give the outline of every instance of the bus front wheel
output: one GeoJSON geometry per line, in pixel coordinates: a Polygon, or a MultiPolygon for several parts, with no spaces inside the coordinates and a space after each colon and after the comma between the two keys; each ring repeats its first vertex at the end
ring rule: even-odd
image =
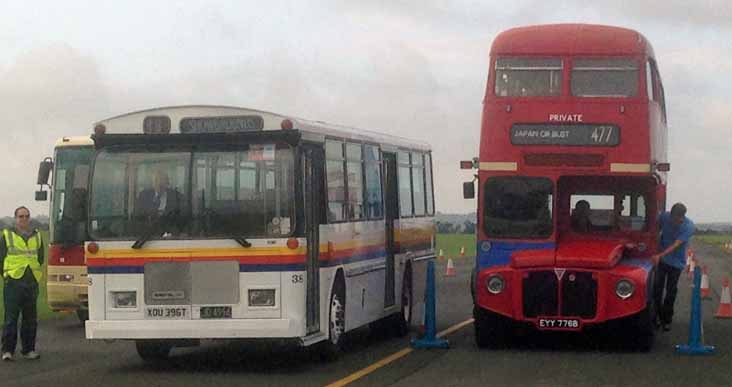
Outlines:
{"type": "Polygon", "coordinates": [[[135,340],[136,348],[139,356],[146,361],[159,361],[167,359],[173,346],[163,341],[157,340],[135,340]]]}
{"type": "Polygon", "coordinates": [[[474,317],[475,337],[476,343],[479,348],[502,348],[508,345],[512,333],[510,324],[506,318],[497,314],[483,309],[474,305],[474,317]]]}
{"type": "Polygon", "coordinates": [[[76,312],[78,318],[81,323],[82,323],[86,322],[89,318],[89,313],[88,309],[77,309],[76,312]]]}
{"type": "Polygon", "coordinates": [[[412,323],[413,299],[413,291],[411,267],[409,265],[405,271],[402,283],[401,300],[400,312],[394,316],[395,320],[395,332],[398,337],[403,337],[408,334],[412,323]]]}
{"type": "Polygon", "coordinates": [[[328,339],[322,343],[321,351],[321,357],[325,360],[333,360],[337,358],[343,350],[344,345],[345,327],[345,311],[346,307],[345,292],[345,284],[337,279],[333,289],[331,293],[329,309],[329,330],[328,339]]]}

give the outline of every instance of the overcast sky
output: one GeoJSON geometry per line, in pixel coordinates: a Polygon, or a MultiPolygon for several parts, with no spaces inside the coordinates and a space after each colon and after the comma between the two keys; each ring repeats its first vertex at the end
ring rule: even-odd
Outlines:
{"type": "Polygon", "coordinates": [[[183,104],[220,104],[255,108],[426,140],[433,144],[437,209],[443,212],[472,212],[476,202],[461,199],[461,182],[471,175],[458,170],[458,160],[477,156],[480,117],[491,42],[500,31],[520,25],[573,22],[615,25],[636,29],[645,35],[654,46],[666,92],[670,130],[670,173],[669,202],[687,202],[690,216],[698,222],[732,221],[732,103],[732,13],[729,0],[691,1],[571,1],[562,3],[542,1],[406,1],[384,0],[354,1],[136,1],[114,2],[66,1],[2,2],[0,10],[0,124],[4,139],[0,144],[0,162],[5,183],[0,191],[0,216],[11,215],[14,208],[25,203],[35,214],[48,213],[47,204],[33,202],[38,161],[52,154],[52,145],[59,136],[89,134],[94,121],[123,113],[158,106],[183,104]]]}

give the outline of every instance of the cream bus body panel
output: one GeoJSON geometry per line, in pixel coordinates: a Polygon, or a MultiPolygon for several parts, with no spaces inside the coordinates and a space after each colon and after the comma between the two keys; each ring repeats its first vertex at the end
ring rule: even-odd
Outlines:
{"type": "MultiPolygon", "coordinates": [[[[45,257],[49,262],[47,269],[47,302],[50,308],[55,311],[71,311],[87,308],[88,300],[88,283],[86,266],[82,265],[54,265],[51,261],[50,256],[45,257]],[[71,280],[62,280],[62,278],[71,278],[71,280]]],[[[83,149],[89,149],[93,147],[94,143],[89,136],[65,136],[57,140],[54,145],[54,155],[60,149],[76,148],[83,149]]],[[[59,200],[52,195],[49,205],[50,210],[48,214],[52,214],[54,200],[59,200]]]]}
{"type": "MultiPolygon", "coordinates": [[[[200,307],[223,304],[186,304],[188,318],[159,320],[146,318],[145,278],[143,273],[105,274],[90,273],[90,319],[86,326],[87,338],[104,339],[177,338],[241,338],[301,337],[305,335],[305,283],[292,281],[293,276],[304,276],[304,270],[286,271],[256,271],[250,272],[240,269],[238,274],[239,286],[239,302],[231,305],[231,319],[200,319],[200,307]],[[248,290],[263,289],[275,289],[275,307],[248,305],[248,290]],[[111,297],[112,291],[137,291],[136,308],[113,308],[111,297]]],[[[227,250],[247,257],[247,250],[231,240],[205,240],[195,241],[158,240],[147,242],[141,250],[148,256],[157,256],[146,261],[170,261],[170,257],[174,256],[179,259],[186,255],[191,262],[197,262],[190,253],[202,249],[227,250]]],[[[100,251],[91,259],[107,259],[105,251],[134,255],[136,251],[129,248],[134,241],[117,241],[113,242],[97,242],[100,251]]],[[[286,249],[286,239],[251,239],[252,248],[273,248],[286,249]]],[[[297,251],[306,251],[305,239],[299,239],[300,246],[297,251]]],[[[232,260],[221,254],[214,261],[232,260]]],[[[169,305],[154,305],[158,307],[169,305]]]]}

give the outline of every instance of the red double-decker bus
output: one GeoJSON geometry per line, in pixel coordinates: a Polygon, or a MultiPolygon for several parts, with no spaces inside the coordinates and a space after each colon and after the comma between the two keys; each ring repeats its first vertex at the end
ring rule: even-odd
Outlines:
{"type": "MultiPolygon", "coordinates": [[[[657,249],[657,214],[665,208],[667,131],[663,88],[651,44],[638,32],[623,28],[580,24],[565,24],[522,27],[508,30],[498,35],[491,48],[489,77],[484,102],[479,159],[461,163],[463,168],[477,168],[478,196],[477,255],[472,287],[477,345],[484,348],[507,344],[520,326],[533,329],[582,331],[611,327],[616,337],[621,336],[647,350],[653,345],[656,312],[652,300],[654,265],[649,258],[657,249]]],[[[463,187],[466,198],[475,197],[472,181],[463,187]]]]}

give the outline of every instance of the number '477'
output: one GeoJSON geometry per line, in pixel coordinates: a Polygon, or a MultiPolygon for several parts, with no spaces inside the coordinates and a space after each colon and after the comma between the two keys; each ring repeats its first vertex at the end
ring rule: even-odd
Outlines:
{"type": "Polygon", "coordinates": [[[609,143],[610,141],[613,130],[613,127],[609,126],[600,126],[595,128],[590,138],[596,143],[609,143]]]}

